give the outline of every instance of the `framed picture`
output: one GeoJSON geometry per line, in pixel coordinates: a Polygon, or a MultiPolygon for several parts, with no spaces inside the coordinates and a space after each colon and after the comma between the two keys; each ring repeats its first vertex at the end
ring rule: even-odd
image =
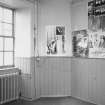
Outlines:
{"type": "Polygon", "coordinates": [[[73,51],[72,49],[73,53],[73,56],[78,57],[88,57],[89,50],[88,47],[88,35],[86,30],[78,30],[80,31],[76,31],[72,32],[72,37],[73,51]]]}
{"type": "Polygon", "coordinates": [[[47,27],[46,25],[46,29],[47,43],[47,55],[61,55],[65,53],[65,26],[60,26],[52,25],[48,25],[47,27]]]}

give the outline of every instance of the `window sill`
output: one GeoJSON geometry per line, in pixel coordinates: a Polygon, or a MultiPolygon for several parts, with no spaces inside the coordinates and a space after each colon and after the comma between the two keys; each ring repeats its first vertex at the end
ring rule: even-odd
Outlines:
{"type": "Polygon", "coordinates": [[[21,72],[20,71],[18,68],[14,67],[10,67],[8,68],[4,68],[0,69],[0,75],[8,74],[17,72],[21,72]]]}

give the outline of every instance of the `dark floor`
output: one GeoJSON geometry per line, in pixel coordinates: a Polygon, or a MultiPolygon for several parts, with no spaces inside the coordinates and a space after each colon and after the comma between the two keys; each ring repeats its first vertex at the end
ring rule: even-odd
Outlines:
{"type": "Polygon", "coordinates": [[[20,100],[12,102],[5,104],[3,105],[96,105],[94,104],[88,103],[74,98],[70,97],[66,97],[64,98],[41,98],[37,100],[32,102],[20,100]]]}

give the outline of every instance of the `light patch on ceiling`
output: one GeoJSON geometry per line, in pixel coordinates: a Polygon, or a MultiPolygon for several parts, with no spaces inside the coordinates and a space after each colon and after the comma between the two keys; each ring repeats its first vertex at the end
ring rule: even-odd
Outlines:
{"type": "Polygon", "coordinates": [[[33,5],[30,1],[30,4],[28,1],[24,0],[0,0],[0,3],[5,6],[16,9],[19,8],[24,8],[31,7],[33,5]]]}

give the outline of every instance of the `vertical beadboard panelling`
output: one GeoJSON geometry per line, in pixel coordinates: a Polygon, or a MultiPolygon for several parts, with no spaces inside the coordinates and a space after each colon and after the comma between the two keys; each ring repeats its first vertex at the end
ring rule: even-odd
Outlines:
{"type": "Polygon", "coordinates": [[[89,65],[89,99],[94,102],[100,105],[105,105],[105,60],[103,59],[91,59],[91,61],[90,59],[88,63],[89,65]]]}
{"type": "Polygon", "coordinates": [[[34,75],[32,75],[34,67],[32,66],[34,66],[33,59],[34,58],[16,58],[15,63],[17,68],[18,67],[21,71],[21,84],[20,82],[21,86],[21,96],[26,99],[32,100],[33,99],[35,95],[32,94],[36,94],[33,92],[35,92],[34,83],[34,78],[33,80],[34,75]]]}
{"type": "Polygon", "coordinates": [[[35,57],[31,57],[30,65],[30,69],[31,73],[30,72],[31,76],[31,94],[32,100],[38,99],[39,97],[36,93],[36,88],[37,88],[36,84],[37,86],[36,82],[37,80],[36,79],[36,75],[35,62],[35,57]]]}
{"type": "Polygon", "coordinates": [[[17,58],[16,58],[15,62],[16,68],[17,66],[20,70],[21,68],[21,73],[26,74],[30,74],[31,70],[30,72],[30,64],[31,58],[25,58],[19,57],[17,58]]]}
{"type": "Polygon", "coordinates": [[[36,61],[36,69],[38,74],[37,78],[38,82],[37,80],[38,83],[36,83],[40,86],[38,86],[39,88],[40,96],[45,97],[51,97],[56,96],[54,97],[61,96],[71,96],[71,63],[70,58],[64,57],[42,57],[41,56],[40,61],[36,61]]]}
{"type": "Polygon", "coordinates": [[[29,74],[25,74],[21,76],[22,80],[21,78],[21,95],[24,99],[25,98],[31,99],[32,98],[31,95],[31,75],[29,74]]]}
{"type": "MultiPolygon", "coordinates": [[[[88,82],[89,84],[88,85],[90,85],[88,87],[89,88],[89,100],[92,101],[92,102],[97,103],[98,100],[97,100],[98,98],[97,97],[98,94],[97,94],[97,91],[99,91],[99,90],[97,90],[97,86],[96,86],[96,83],[97,81],[96,78],[98,78],[96,77],[96,72],[98,68],[97,68],[98,66],[97,66],[97,63],[94,63],[92,59],[90,62],[87,61],[88,65],[89,65],[89,69],[88,69],[88,77],[89,77],[88,82]]],[[[96,61],[95,61],[96,62],[96,61]]],[[[85,65],[84,66],[85,66],[85,65]]],[[[100,70],[100,69],[99,70],[100,70]]]]}
{"type": "Polygon", "coordinates": [[[72,64],[71,62],[72,68],[71,66],[72,70],[72,74],[71,72],[72,78],[71,77],[72,82],[71,87],[72,85],[71,93],[73,97],[76,97],[86,101],[88,101],[101,105],[105,105],[105,60],[103,59],[88,59],[76,58],[72,58],[72,64]]]}
{"type": "Polygon", "coordinates": [[[102,104],[100,105],[105,105],[105,62],[104,64],[105,60],[104,62],[102,61],[101,65],[103,65],[99,68],[101,69],[98,69],[97,74],[97,89],[99,90],[97,94],[98,94],[98,99],[99,99],[98,103],[102,104]]]}
{"type": "Polygon", "coordinates": [[[72,76],[71,80],[72,80],[71,85],[72,89],[71,87],[71,93],[73,97],[75,97],[80,98],[84,100],[88,100],[88,63],[83,59],[82,58],[81,63],[79,59],[77,59],[73,58],[72,61],[71,65],[72,65],[71,69],[72,68],[71,78],[72,76]]]}

